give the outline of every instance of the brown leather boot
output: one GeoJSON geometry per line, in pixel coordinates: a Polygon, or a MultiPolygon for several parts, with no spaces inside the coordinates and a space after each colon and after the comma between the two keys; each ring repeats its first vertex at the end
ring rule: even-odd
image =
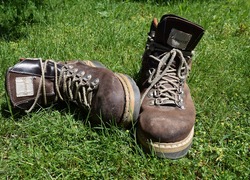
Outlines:
{"type": "Polygon", "coordinates": [[[59,100],[67,101],[71,101],[84,108],[90,110],[90,119],[96,122],[102,121],[107,122],[115,121],[118,125],[125,126],[130,125],[132,121],[137,119],[139,113],[140,103],[140,95],[138,87],[132,79],[128,76],[123,74],[115,73],[105,68],[102,64],[95,61],[71,61],[64,63],[48,60],[44,61],[39,58],[26,58],[7,70],[6,77],[6,89],[12,104],[15,107],[23,109],[29,112],[37,105],[44,106],[55,102],[59,100]]]}
{"type": "Polygon", "coordinates": [[[141,111],[138,122],[137,137],[142,146],[147,150],[153,150],[157,156],[165,158],[176,159],[184,156],[187,152],[191,145],[194,133],[195,114],[196,115],[195,109],[186,80],[190,69],[191,63],[192,51],[198,43],[204,32],[202,27],[180,17],[173,15],[164,15],[158,24],[156,19],[153,20],[149,34],[147,43],[142,62],[142,67],[140,73],[141,78],[139,83],[141,94],[141,111]]]}

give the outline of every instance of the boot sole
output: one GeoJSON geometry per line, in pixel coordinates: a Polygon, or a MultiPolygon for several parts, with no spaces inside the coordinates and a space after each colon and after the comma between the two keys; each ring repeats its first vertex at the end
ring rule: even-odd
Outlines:
{"type": "Polygon", "coordinates": [[[132,78],[126,75],[118,73],[115,73],[118,78],[120,81],[124,89],[125,96],[125,100],[126,104],[124,109],[124,113],[120,123],[123,127],[127,127],[130,125],[135,121],[136,121],[139,115],[140,107],[140,92],[138,87],[132,78]]]}
{"type": "Polygon", "coordinates": [[[186,138],[180,141],[172,143],[168,143],[154,142],[148,140],[144,135],[142,131],[138,127],[137,133],[137,137],[140,144],[147,150],[152,150],[158,157],[163,158],[174,159],[178,159],[186,155],[192,144],[193,137],[194,133],[194,126],[186,138]]]}

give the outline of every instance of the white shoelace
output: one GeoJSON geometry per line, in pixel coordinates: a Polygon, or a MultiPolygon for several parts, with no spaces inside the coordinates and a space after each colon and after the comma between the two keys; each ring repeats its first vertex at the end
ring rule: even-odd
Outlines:
{"type": "Polygon", "coordinates": [[[143,94],[141,100],[141,104],[146,96],[147,95],[155,100],[150,101],[150,105],[176,105],[181,108],[184,108],[183,101],[183,93],[184,95],[183,87],[189,71],[189,67],[183,55],[182,51],[177,49],[173,49],[170,51],[164,53],[158,57],[151,55],[148,57],[158,62],[158,68],[151,68],[149,71],[149,77],[148,82],[150,85],[143,94]],[[178,60],[176,59],[180,60],[178,62],[174,62],[178,60]]]}

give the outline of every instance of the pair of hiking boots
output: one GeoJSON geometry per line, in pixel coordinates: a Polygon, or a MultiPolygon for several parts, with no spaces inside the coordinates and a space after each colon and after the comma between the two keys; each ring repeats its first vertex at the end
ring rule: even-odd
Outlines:
{"type": "Polygon", "coordinates": [[[188,151],[192,143],[194,132],[195,114],[195,109],[186,80],[191,67],[192,52],[198,43],[204,33],[204,31],[202,27],[183,18],[170,14],[165,14],[158,23],[155,17],[153,20],[151,26],[142,60],[142,66],[140,72],[140,80],[136,84],[132,78],[126,75],[112,72],[97,61],[79,61],[57,62],[50,60],[43,60],[39,58],[25,58],[15,65],[7,70],[6,77],[6,89],[13,106],[30,112],[37,105],[43,106],[60,101],[71,101],[84,108],[90,111],[90,115],[89,119],[95,123],[115,121],[119,125],[128,127],[134,122],[136,122],[136,130],[137,140],[145,150],[153,150],[157,156],[165,158],[176,159],[184,156],[188,151]]]}

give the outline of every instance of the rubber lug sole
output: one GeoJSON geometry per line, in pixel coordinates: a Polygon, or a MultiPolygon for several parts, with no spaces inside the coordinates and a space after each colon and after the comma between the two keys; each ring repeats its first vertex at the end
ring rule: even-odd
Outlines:
{"type": "Polygon", "coordinates": [[[194,133],[194,127],[193,127],[188,136],[184,139],[180,141],[172,143],[168,143],[154,142],[147,139],[144,135],[142,131],[139,127],[137,130],[137,138],[139,142],[145,150],[152,150],[156,155],[157,156],[161,158],[176,159],[178,159],[186,155],[192,144],[192,141],[194,133]]]}

